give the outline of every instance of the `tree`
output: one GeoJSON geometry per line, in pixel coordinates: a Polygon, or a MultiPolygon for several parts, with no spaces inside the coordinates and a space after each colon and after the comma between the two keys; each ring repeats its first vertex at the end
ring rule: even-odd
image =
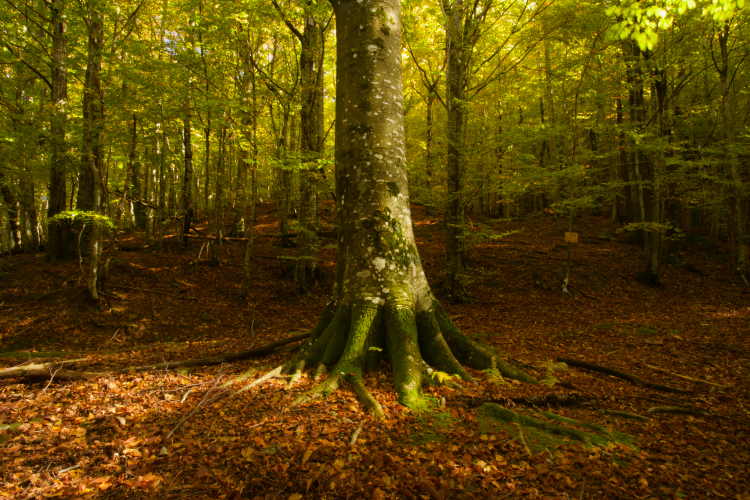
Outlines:
{"type": "Polygon", "coordinates": [[[401,65],[401,0],[379,0],[367,2],[350,2],[331,0],[337,21],[336,160],[336,187],[338,234],[338,261],[336,281],[331,298],[311,336],[294,358],[273,373],[293,372],[291,385],[305,367],[316,366],[318,375],[330,370],[327,379],[297,400],[301,402],[335,391],[342,379],[351,384],[362,403],[380,417],[383,410],[369,393],[362,380],[363,373],[376,365],[384,354],[391,362],[395,388],[401,402],[408,406],[419,405],[421,383],[429,378],[428,363],[451,375],[459,375],[464,381],[475,382],[462,363],[477,368],[496,367],[508,376],[526,381],[534,381],[529,376],[500,360],[460,332],[434,297],[424,274],[412,230],[404,146],[401,65]]]}

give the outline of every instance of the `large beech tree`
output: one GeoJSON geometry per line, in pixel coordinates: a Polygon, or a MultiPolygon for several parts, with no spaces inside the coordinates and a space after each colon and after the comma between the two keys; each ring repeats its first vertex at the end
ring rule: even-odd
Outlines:
{"type": "Polygon", "coordinates": [[[362,403],[380,417],[383,410],[365,388],[362,378],[364,372],[375,367],[383,355],[390,361],[399,401],[408,406],[419,404],[421,383],[429,380],[430,364],[443,372],[459,375],[464,381],[475,382],[463,365],[486,369],[494,365],[508,376],[526,381],[534,381],[527,375],[504,363],[460,332],[434,297],[424,274],[412,229],[404,145],[401,66],[401,0],[331,0],[337,20],[337,61],[335,166],[337,202],[338,252],[337,276],[332,296],[311,336],[292,360],[268,374],[293,373],[290,386],[306,367],[316,367],[316,375],[331,371],[326,379],[296,401],[303,402],[336,390],[342,379],[352,385],[362,403]]]}

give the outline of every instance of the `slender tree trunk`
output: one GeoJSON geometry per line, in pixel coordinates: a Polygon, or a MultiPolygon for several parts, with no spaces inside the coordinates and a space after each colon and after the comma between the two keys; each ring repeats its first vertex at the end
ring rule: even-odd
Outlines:
{"type": "Polygon", "coordinates": [[[465,94],[465,65],[464,40],[463,36],[465,12],[464,0],[454,0],[445,10],[447,15],[446,34],[446,55],[447,59],[446,80],[447,130],[447,204],[446,219],[447,225],[445,277],[443,291],[453,303],[460,303],[465,299],[464,278],[466,271],[464,234],[464,169],[466,161],[464,144],[465,138],[466,109],[465,94]]]}
{"type": "Polygon", "coordinates": [[[734,271],[747,285],[750,272],[748,245],[750,241],[746,223],[746,215],[744,209],[744,196],[743,183],[739,168],[739,161],[737,157],[737,153],[734,149],[735,145],[734,118],[731,90],[732,81],[729,80],[730,58],[728,42],[730,31],[729,23],[725,23],[718,36],[721,59],[719,70],[722,104],[722,118],[725,132],[726,150],[726,155],[729,165],[733,198],[735,231],[737,236],[737,240],[734,262],[734,271]]]}
{"type": "Polygon", "coordinates": [[[5,181],[4,174],[0,173],[0,191],[2,194],[6,207],[8,217],[10,233],[12,237],[13,249],[20,249],[22,244],[21,233],[19,222],[20,205],[18,199],[11,190],[9,184],[5,181]]]}
{"type": "Polygon", "coordinates": [[[192,182],[194,173],[193,168],[193,154],[191,140],[191,116],[188,105],[188,111],[184,117],[183,142],[185,167],[182,186],[182,206],[183,224],[182,231],[184,243],[184,248],[187,249],[189,240],[188,236],[191,225],[193,213],[193,205],[192,182]]]}
{"type": "Polygon", "coordinates": [[[247,84],[242,87],[247,91],[248,89],[252,100],[252,110],[248,117],[246,112],[243,122],[251,127],[249,140],[251,145],[250,163],[251,179],[251,212],[248,230],[247,231],[247,241],[243,266],[243,287],[242,298],[246,299],[249,293],[250,263],[253,245],[254,228],[256,213],[257,187],[258,144],[257,141],[257,114],[258,116],[255,68],[250,64],[249,55],[249,46],[245,46],[246,50],[243,55],[243,60],[247,73],[247,84]]]}
{"type": "MultiPolygon", "coordinates": [[[[67,87],[67,44],[65,10],[65,0],[51,0],[46,4],[49,10],[52,38],[51,71],[51,104],[50,135],[51,153],[47,220],[66,210],[67,193],[65,176],[68,170],[68,158],[69,150],[66,137],[68,96],[67,87]]],[[[74,244],[70,221],[62,220],[50,223],[47,232],[47,259],[52,262],[72,257],[74,244]]]]}
{"type": "MultiPolygon", "coordinates": [[[[298,222],[298,232],[294,279],[296,293],[304,294],[317,285],[318,275],[316,252],[317,246],[316,224],[317,220],[317,200],[319,169],[317,163],[322,151],[323,125],[323,35],[322,30],[312,15],[308,14],[305,19],[304,31],[301,38],[302,46],[300,59],[302,92],[302,101],[300,115],[300,145],[302,160],[305,166],[300,172],[300,208],[298,222]]],[[[308,2],[307,8],[312,9],[312,2],[308,2]]]]}
{"type": "Polygon", "coordinates": [[[30,235],[29,242],[29,248],[23,250],[35,253],[39,251],[41,242],[38,229],[38,217],[35,202],[35,191],[33,178],[29,169],[25,168],[20,178],[19,183],[20,194],[27,216],[27,228],[30,235]]]}
{"type": "Polygon", "coordinates": [[[426,126],[425,149],[425,181],[427,197],[425,210],[427,215],[434,216],[434,205],[435,199],[432,193],[433,186],[434,152],[433,153],[434,131],[433,117],[434,111],[434,104],[436,100],[436,95],[434,89],[429,85],[427,89],[426,112],[426,126]]]}
{"type": "Polygon", "coordinates": [[[159,156],[158,173],[158,209],[155,222],[158,240],[157,243],[157,250],[160,254],[163,251],[164,223],[166,216],[167,193],[166,176],[167,165],[166,164],[169,147],[166,129],[166,125],[162,112],[161,131],[161,140],[155,138],[157,145],[156,145],[159,156]]]}
{"type": "MultiPolygon", "coordinates": [[[[104,114],[100,76],[102,64],[103,29],[104,17],[96,5],[91,5],[85,13],[88,31],[88,57],[83,96],[83,130],[84,142],[83,149],[84,157],[80,172],[87,172],[87,175],[80,175],[79,202],[79,209],[87,210],[106,217],[102,201],[104,184],[103,177],[103,160],[102,147],[104,114]]],[[[87,282],[90,299],[99,302],[99,267],[102,250],[103,230],[101,222],[95,220],[88,225],[91,229],[89,234],[84,233],[84,239],[88,237],[90,264],[90,269],[87,282]]]]}

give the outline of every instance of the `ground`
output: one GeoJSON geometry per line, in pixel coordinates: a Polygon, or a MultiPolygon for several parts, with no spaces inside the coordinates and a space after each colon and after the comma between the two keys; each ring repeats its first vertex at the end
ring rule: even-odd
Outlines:
{"type": "MultiPolygon", "coordinates": [[[[252,366],[274,367],[293,355],[287,346],[270,356],[176,373],[154,370],[73,382],[0,380],[0,498],[130,498],[377,498],[719,498],[750,499],[750,352],[750,293],[731,276],[729,265],[699,246],[687,246],[687,261],[707,273],[704,277],[668,266],[662,278],[663,288],[648,290],[633,279],[645,264],[641,248],[596,238],[609,218],[586,216],[576,221],[580,242],[573,247],[572,286],[583,293],[576,299],[563,298],[558,286],[567,253],[559,247],[567,222],[546,214],[510,221],[472,221],[467,253],[472,279],[468,286],[477,303],[445,308],[464,332],[509,357],[545,383],[537,385],[516,384],[470,369],[481,387],[468,390],[425,389],[431,406],[414,412],[397,404],[388,365],[365,376],[366,385],[383,406],[387,418],[379,422],[366,414],[349,387],[329,399],[291,408],[286,405],[314,385],[309,373],[289,392],[280,379],[202,407],[167,440],[166,435],[218,386],[252,366]],[[536,408],[500,400],[526,418],[555,424],[559,415],[574,419],[571,436],[543,437],[528,419],[511,425],[496,419],[487,399],[551,394],[578,395],[574,405],[536,408]],[[696,391],[692,394],[671,394],[637,387],[619,379],[578,368],[549,372],[556,357],[567,357],[615,368],[653,382],[696,391]],[[637,365],[639,361],[676,373],[735,387],[729,389],[700,385],[637,365]],[[649,407],[688,406],[694,414],[648,413],[649,407]],[[603,409],[653,417],[645,422],[601,413],[603,409]],[[605,439],[584,444],[570,437],[585,430],[605,439]],[[500,239],[485,238],[511,230],[518,232],[500,239]],[[349,443],[359,426],[363,427],[354,446],[349,443]]],[[[294,255],[270,236],[277,230],[272,206],[260,206],[249,301],[240,301],[243,246],[235,242],[222,248],[219,267],[196,261],[199,246],[184,254],[176,252],[176,239],[167,237],[163,256],[143,251],[139,234],[121,240],[135,250],[118,254],[109,281],[114,296],[101,314],[86,304],[77,261],[49,267],[40,256],[20,256],[0,277],[0,367],[16,366],[30,359],[87,359],[65,368],[94,371],[254,348],[312,328],[326,301],[334,278],[335,249],[322,249],[319,254],[326,277],[310,298],[297,299],[282,255],[294,255]]],[[[443,222],[415,206],[412,211],[420,254],[431,286],[439,292],[444,260],[443,222]]]]}

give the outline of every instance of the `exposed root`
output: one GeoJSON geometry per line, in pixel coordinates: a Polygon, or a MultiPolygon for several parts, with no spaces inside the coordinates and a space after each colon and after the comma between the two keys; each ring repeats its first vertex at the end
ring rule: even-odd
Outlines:
{"type": "Polygon", "coordinates": [[[370,411],[375,418],[380,419],[384,418],[385,416],[383,409],[379,402],[373,397],[366,387],[362,379],[358,378],[352,381],[352,387],[359,400],[365,407],[369,411],[370,411]]]}
{"type": "Polygon", "coordinates": [[[324,375],[328,372],[328,369],[325,364],[321,363],[320,363],[317,368],[313,378],[315,380],[324,375]]]}
{"type": "Polygon", "coordinates": [[[340,385],[340,377],[335,374],[331,374],[326,380],[319,384],[309,391],[306,392],[301,395],[292,402],[292,406],[304,404],[309,402],[319,397],[324,397],[330,395],[338,389],[340,385]]]}
{"type": "Polygon", "coordinates": [[[291,375],[287,388],[296,384],[304,368],[315,366],[315,381],[330,370],[328,377],[312,389],[302,394],[294,400],[293,405],[303,404],[317,398],[326,396],[338,389],[342,381],[349,383],[362,404],[377,418],[384,418],[383,408],[366,388],[362,378],[365,373],[374,369],[386,353],[391,364],[395,389],[400,403],[412,408],[425,406],[421,388],[423,383],[447,386],[455,390],[464,390],[461,385],[452,380],[452,375],[472,384],[478,383],[461,363],[480,369],[495,367],[505,376],[526,382],[537,383],[534,379],[468,338],[455,326],[439,303],[429,294],[430,307],[415,315],[413,308],[399,304],[382,306],[370,300],[362,300],[335,308],[329,304],[314,331],[295,356],[281,368],[262,377],[243,390],[256,386],[271,377],[283,372],[291,375]],[[439,371],[433,372],[429,365],[435,366],[439,371]]]}
{"type": "Polygon", "coordinates": [[[244,381],[261,371],[271,368],[267,365],[262,366],[258,366],[252,367],[247,370],[239,375],[222,384],[220,387],[224,390],[233,384],[244,381]]]}
{"type": "Polygon", "coordinates": [[[292,388],[294,384],[298,381],[305,367],[305,360],[303,359],[298,361],[294,367],[294,370],[289,381],[287,385],[287,390],[292,388]]]}
{"type": "Polygon", "coordinates": [[[282,373],[283,365],[268,372],[262,376],[238,390],[233,394],[236,395],[251,389],[259,385],[272,378],[276,377],[282,373]]]}

